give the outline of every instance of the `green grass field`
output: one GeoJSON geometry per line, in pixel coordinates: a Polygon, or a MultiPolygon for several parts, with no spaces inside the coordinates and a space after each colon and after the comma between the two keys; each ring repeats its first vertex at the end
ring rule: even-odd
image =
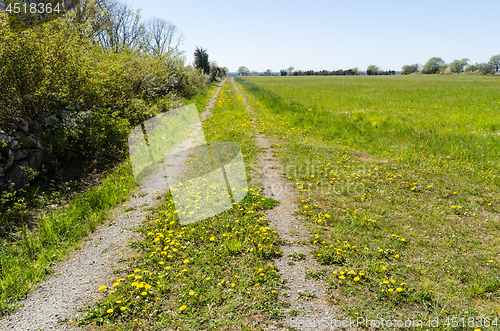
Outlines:
{"type": "Polygon", "coordinates": [[[500,162],[500,80],[495,77],[464,76],[390,76],[386,77],[252,77],[237,79],[251,97],[251,102],[259,117],[260,125],[266,134],[279,136],[283,142],[277,149],[285,166],[285,174],[298,188],[301,215],[309,221],[315,257],[327,270],[327,286],[332,290],[332,299],[352,317],[383,318],[440,318],[443,322],[447,317],[495,319],[500,313],[500,194],[499,170],[500,162]]]}

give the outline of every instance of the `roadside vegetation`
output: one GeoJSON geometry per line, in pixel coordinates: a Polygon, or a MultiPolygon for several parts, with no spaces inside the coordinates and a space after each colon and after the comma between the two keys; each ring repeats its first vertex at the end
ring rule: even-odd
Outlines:
{"type": "Polygon", "coordinates": [[[184,39],[174,24],[159,18],[143,20],[139,11],[133,11],[128,5],[112,0],[88,1],[74,1],[63,11],[40,15],[16,14],[4,10],[14,1],[3,2],[0,15],[0,129],[7,130],[1,122],[12,117],[18,117],[43,124],[37,130],[42,141],[44,158],[41,169],[32,183],[17,191],[5,190],[0,192],[0,316],[12,312],[18,300],[31,291],[50,271],[50,267],[67,253],[80,245],[81,239],[106,219],[109,211],[129,197],[135,186],[127,153],[127,138],[131,129],[155,115],[186,104],[195,98],[213,82],[225,76],[227,71],[208,60],[206,49],[196,50],[206,60],[202,65],[186,65],[184,54],[177,49],[184,39]]]}
{"type": "MultiPolygon", "coordinates": [[[[500,97],[495,92],[500,86],[498,78],[479,76],[413,76],[371,78],[355,77],[237,78],[238,82],[243,86],[266,134],[278,136],[284,143],[275,146],[275,153],[281,156],[286,177],[297,186],[300,209],[297,213],[308,221],[311,234],[310,244],[315,247],[314,256],[325,268],[314,272],[323,274],[331,293],[331,302],[342,307],[349,316],[376,319],[425,319],[439,317],[442,323],[448,317],[483,319],[499,323],[500,272],[500,181],[498,177],[500,146],[500,97]]],[[[440,323],[442,329],[451,329],[451,324],[440,323]]],[[[467,325],[453,329],[468,329],[467,325]]]]}

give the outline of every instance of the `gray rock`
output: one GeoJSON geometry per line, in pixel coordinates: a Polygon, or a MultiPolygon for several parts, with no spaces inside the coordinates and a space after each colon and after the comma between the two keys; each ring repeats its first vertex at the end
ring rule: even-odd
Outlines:
{"type": "Polygon", "coordinates": [[[7,120],[7,122],[15,125],[19,131],[28,131],[28,121],[24,119],[16,117],[15,117],[7,120]]]}
{"type": "Polygon", "coordinates": [[[36,136],[32,136],[33,140],[34,140],[33,144],[31,148],[38,149],[42,149],[42,143],[40,138],[36,136]]]}
{"type": "Polygon", "coordinates": [[[39,123],[35,121],[30,121],[29,124],[29,129],[28,131],[32,133],[37,133],[42,131],[42,125],[39,123]]]}
{"type": "Polygon", "coordinates": [[[42,117],[42,122],[45,124],[55,124],[59,122],[60,121],[56,116],[50,115],[48,116],[46,116],[42,117]]]}
{"type": "Polygon", "coordinates": [[[3,131],[0,131],[0,148],[6,148],[4,147],[10,148],[12,143],[12,140],[10,136],[3,131]]]}
{"type": "Polygon", "coordinates": [[[10,135],[11,140],[10,149],[19,149],[21,146],[21,138],[22,136],[17,132],[12,132],[10,135]]]}
{"type": "MultiPolygon", "coordinates": [[[[26,184],[30,182],[34,178],[34,174],[39,170],[41,166],[42,156],[42,150],[33,150],[30,152],[31,156],[23,160],[11,163],[12,168],[4,172],[4,176],[0,178],[0,191],[10,189],[16,190],[22,188],[26,184]]],[[[12,160],[14,159],[12,154],[12,160]]]]}
{"type": "Polygon", "coordinates": [[[25,149],[18,149],[13,152],[14,156],[14,161],[17,161],[23,159],[29,155],[29,150],[25,149]]]}
{"type": "Polygon", "coordinates": [[[12,165],[14,161],[14,156],[12,150],[8,149],[6,150],[1,151],[2,155],[2,158],[0,162],[4,165],[4,169],[5,171],[9,169],[12,165]]]}
{"type": "Polygon", "coordinates": [[[21,136],[21,139],[20,148],[32,148],[32,147],[35,143],[35,139],[30,135],[25,135],[27,136],[21,136]]]}

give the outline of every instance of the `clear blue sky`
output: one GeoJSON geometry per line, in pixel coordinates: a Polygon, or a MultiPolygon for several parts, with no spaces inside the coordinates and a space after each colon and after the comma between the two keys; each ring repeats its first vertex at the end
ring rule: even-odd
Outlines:
{"type": "Polygon", "coordinates": [[[127,0],[128,4],[135,8],[142,8],[142,17],[147,18],[154,16],[172,21],[185,36],[186,40],[180,49],[185,51],[186,61],[192,64],[195,45],[206,48],[210,59],[234,72],[240,65],[257,71],[286,69],[291,66],[301,70],[346,69],[354,67],[364,71],[369,64],[379,65],[383,70],[400,70],[403,65],[415,63],[423,64],[430,58],[436,56],[447,62],[467,57],[473,62],[487,62],[490,57],[500,53],[499,33],[500,29],[500,0],[481,0],[473,1],[451,0],[404,0],[394,1],[386,0],[316,1],[272,0],[230,1],[222,0],[202,1],[180,0],[127,0]]]}

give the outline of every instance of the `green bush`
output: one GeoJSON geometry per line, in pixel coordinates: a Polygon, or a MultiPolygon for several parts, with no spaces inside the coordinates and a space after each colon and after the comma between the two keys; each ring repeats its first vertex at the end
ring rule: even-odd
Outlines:
{"type": "Polygon", "coordinates": [[[77,163],[99,159],[114,159],[124,154],[129,129],[160,113],[181,106],[186,99],[191,99],[205,87],[209,78],[188,65],[184,66],[184,59],[180,53],[173,52],[157,55],[127,49],[119,52],[103,48],[90,39],[86,25],[76,23],[72,18],[56,19],[32,28],[12,29],[5,17],[0,14],[0,99],[0,121],[12,116],[35,118],[42,113],[61,116],[61,109],[76,107],[80,111],[70,116],[63,116],[60,123],[48,123],[42,137],[48,151],[47,156],[53,161],[53,155],[61,163],[77,163]]]}
{"type": "Polygon", "coordinates": [[[50,111],[60,107],[60,102],[71,96],[78,96],[85,82],[84,63],[91,61],[85,55],[86,50],[90,47],[90,41],[81,37],[77,27],[71,24],[69,19],[56,20],[33,28],[20,31],[12,31],[6,21],[0,15],[0,61],[2,65],[0,69],[0,120],[10,116],[20,116],[29,118],[41,111],[50,111]]]}
{"type": "Polygon", "coordinates": [[[46,124],[42,134],[47,156],[50,160],[45,160],[63,165],[76,165],[85,162],[109,162],[118,160],[123,157],[126,150],[127,137],[130,130],[130,124],[128,119],[122,117],[118,111],[114,111],[109,108],[98,108],[97,107],[88,111],[75,113],[68,115],[63,115],[61,120],[57,122],[52,121],[46,124]]]}
{"type": "Polygon", "coordinates": [[[55,113],[61,108],[78,103],[89,109],[95,106],[101,107],[116,106],[125,109],[133,99],[141,99],[146,101],[146,106],[154,104],[156,99],[168,96],[189,99],[195,96],[207,83],[207,77],[199,73],[193,67],[184,67],[184,59],[179,53],[171,52],[160,56],[132,50],[117,52],[102,48],[86,36],[86,26],[74,22],[71,18],[57,19],[29,29],[19,30],[11,30],[4,17],[0,15],[0,96],[0,120],[13,116],[31,118],[40,112],[55,113]]]}

